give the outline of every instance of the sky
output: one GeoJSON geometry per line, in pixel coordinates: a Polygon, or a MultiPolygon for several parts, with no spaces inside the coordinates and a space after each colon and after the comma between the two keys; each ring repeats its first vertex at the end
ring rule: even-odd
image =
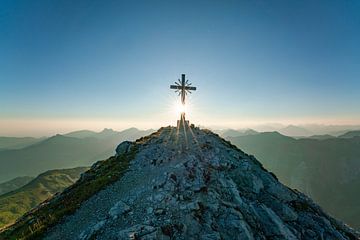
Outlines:
{"type": "Polygon", "coordinates": [[[176,123],[178,116],[174,107],[179,99],[168,87],[184,73],[197,89],[188,99],[188,119],[197,125],[239,128],[268,122],[290,124],[310,123],[327,124],[360,124],[360,1],[306,1],[285,0],[223,1],[114,1],[98,0],[52,1],[1,0],[0,5],[0,135],[16,136],[25,135],[45,135],[86,128],[96,130],[108,127],[121,130],[128,127],[153,128],[176,123]]]}

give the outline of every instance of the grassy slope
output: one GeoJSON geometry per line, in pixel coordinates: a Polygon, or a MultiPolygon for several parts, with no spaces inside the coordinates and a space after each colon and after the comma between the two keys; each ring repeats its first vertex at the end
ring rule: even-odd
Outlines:
{"type": "Polygon", "coordinates": [[[30,181],[34,179],[34,177],[25,176],[23,177],[18,177],[6,182],[1,183],[0,186],[0,196],[4,194],[15,190],[25,185],[30,182],[30,181]]]}
{"type": "Polygon", "coordinates": [[[0,228],[4,226],[12,223],[19,217],[29,210],[56,193],[61,191],[75,182],[79,177],[81,173],[87,170],[87,168],[73,168],[75,169],[54,170],[48,171],[40,175],[36,178],[24,186],[16,190],[0,196],[0,228]]]}

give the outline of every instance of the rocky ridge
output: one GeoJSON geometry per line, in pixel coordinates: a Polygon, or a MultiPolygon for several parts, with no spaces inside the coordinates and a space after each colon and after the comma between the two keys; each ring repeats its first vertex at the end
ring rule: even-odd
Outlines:
{"type": "Polygon", "coordinates": [[[122,142],[115,151],[119,157],[137,148],[136,155],[130,162],[127,172],[119,179],[84,201],[75,212],[47,230],[43,239],[243,239],[359,239],[359,234],[339,221],[329,216],[306,196],[281,184],[273,174],[265,170],[254,157],[246,154],[210,131],[191,128],[184,131],[171,127],[166,127],[147,138],[140,139],[135,142],[122,142]]]}

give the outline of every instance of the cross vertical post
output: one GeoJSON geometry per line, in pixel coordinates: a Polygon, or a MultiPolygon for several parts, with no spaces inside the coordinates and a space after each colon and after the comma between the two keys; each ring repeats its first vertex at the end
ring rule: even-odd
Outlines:
{"type": "Polygon", "coordinates": [[[185,90],[184,92],[185,84],[185,74],[182,74],[181,87],[182,87],[181,94],[181,101],[184,106],[185,104],[185,90]]]}

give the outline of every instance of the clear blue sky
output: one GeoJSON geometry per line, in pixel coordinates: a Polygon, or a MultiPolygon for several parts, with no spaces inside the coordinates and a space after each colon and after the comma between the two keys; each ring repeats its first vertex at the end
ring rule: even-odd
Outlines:
{"type": "Polygon", "coordinates": [[[0,120],[0,134],[11,134],[12,130],[29,122],[34,123],[33,131],[41,130],[43,123],[53,121],[60,132],[62,123],[77,128],[83,126],[91,129],[91,122],[98,122],[94,128],[106,127],[106,123],[122,123],[114,127],[138,126],[155,127],[173,121],[178,117],[168,114],[170,106],[176,95],[169,90],[169,86],[184,72],[198,89],[192,96],[192,118],[199,124],[229,125],[236,127],[244,122],[307,121],[334,123],[341,121],[360,123],[360,1],[264,1],[92,1],[2,0],[0,4],[0,120]],[[88,125],[82,125],[82,121],[87,121],[88,125]]]}

